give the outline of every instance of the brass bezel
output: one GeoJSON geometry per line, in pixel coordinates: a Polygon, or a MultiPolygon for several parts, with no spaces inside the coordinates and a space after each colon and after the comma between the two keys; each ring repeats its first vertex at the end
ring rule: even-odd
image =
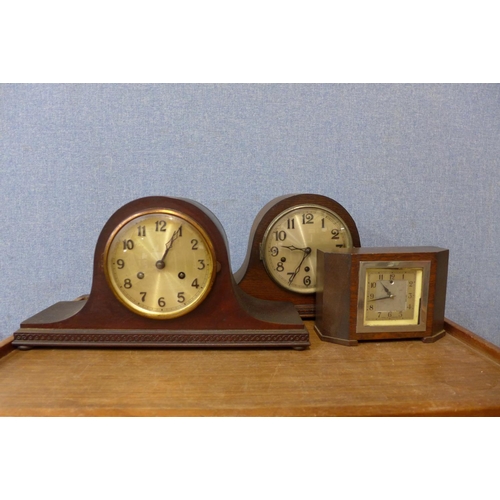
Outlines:
{"type": "Polygon", "coordinates": [[[315,294],[317,290],[317,286],[307,289],[299,289],[285,285],[275,277],[273,270],[268,267],[264,253],[269,235],[277,222],[291,212],[303,209],[311,208],[321,210],[330,214],[337,219],[338,219],[342,226],[340,229],[346,233],[348,238],[348,244],[350,245],[344,248],[353,248],[352,236],[348,227],[344,220],[335,212],[321,205],[315,204],[299,204],[288,208],[280,213],[275,217],[273,219],[266,229],[260,245],[261,253],[260,258],[267,273],[275,283],[284,289],[298,294],[307,295],[315,294]]]}
{"type": "Polygon", "coordinates": [[[395,332],[420,332],[426,330],[429,293],[429,286],[431,261],[361,261],[359,265],[357,313],[356,333],[362,333],[395,332]],[[366,277],[368,269],[398,269],[405,268],[421,269],[422,273],[419,311],[417,324],[411,324],[402,320],[394,320],[393,325],[367,325],[364,320],[365,316],[366,290],[366,277]]]}
{"type": "Polygon", "coordinates": [[[158,320],[171,319],[182,316],[190,312],[200,305],[208,295],[213,285],[217,271],[217,262],[214,247],[204,228],[193,218],[177,210],[163,209],[156,208],[144,210],[130,216],[123,220],[112,232],[106,243],[103,258],[103,267],[106,280],[116,298],[126,307],[133,312],[142,316],[158,320]],[[110,248],[116,236],[122,228],[137,218],[155,214],[161,214],[172,215],[182,219],[192,226],[199,232],[203,239],[208,252],[212,260],[211,271],[210,277],[208,282],[202,293],[192,302],[186,306],[176,311],[164,312],[151,311],[141,307],[131,301],[116,288],[109,269],[110,264],[108,260],[110,248]]]}

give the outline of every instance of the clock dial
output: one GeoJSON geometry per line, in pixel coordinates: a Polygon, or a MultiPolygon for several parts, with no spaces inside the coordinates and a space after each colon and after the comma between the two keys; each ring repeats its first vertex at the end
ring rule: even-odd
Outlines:
{"type": "Polygon", "coordinates": [[[364,326],[379,326],[416,325],[419,321],[420,304],[422,293],[422,284],[423,268],[375,268],[367,269],[366,274],[364,320],[364,326]]]}
{"type": "Polygon", "coordinates": [[[344,221],[332,211],[318,205],[299,205],[291,208],[281,213],[271,222],[264,235],[261,250],[262,259],[267,272],[276,283],[287,290],[302,294],[311,294],[316,292],[316,251],[320,249],[326,252],[334,252],[344,248],[351,248],[353,244],[351,235],[344,221]]]}
{"type": "Polygon", "coordinates": [[[206,297],[213,283],[216,272],[216,261],[213,248],[209,239],[201,227],[193,220],[181,213],[167,210],[159,210],[138,214],[127,220],[112,234],[105,251],[105,271],[108,282],[116,297],[127,307],[138,314],[157,319],[166,319],[184,315],[198,306],[206,297]]]}

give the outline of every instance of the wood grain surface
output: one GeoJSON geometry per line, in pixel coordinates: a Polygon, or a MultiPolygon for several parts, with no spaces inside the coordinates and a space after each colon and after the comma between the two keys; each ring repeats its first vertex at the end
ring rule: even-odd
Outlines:
{"type": "Polygon", "coordinates": [[[202,350],[62,349],[44,348],[22,351],[10,348],[6,341],[0,349],[0,415],[31,416],[279,416],[442,415],[500,415],[500,365],[497,347],[484,352],[482,344],[469,332],[464,332],[453,322],[449,328],[462,331],[460,335],[449,334],[434,344],[425,344],[418,340],[402,340],[366,342],[350,347],[320,341],[313,329],[313,322],[306,322],[311,338],[311,348],[302,351],[290,349],[217,350],[213,349],[202,350]]]}

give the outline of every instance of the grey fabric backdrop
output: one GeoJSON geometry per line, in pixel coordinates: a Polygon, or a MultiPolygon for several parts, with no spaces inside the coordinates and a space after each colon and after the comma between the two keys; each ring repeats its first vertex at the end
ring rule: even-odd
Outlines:
{"type": "Polygon", "coordinates": [[[70,300],[90,290],[94,247],[101,228],[111,214],[127,201],[152,194],[192,198],[214,211],[227,232],[234,271],[240,267],[246,251],[250,227],[258,210],[272,198],[287,193],[310,192],[327,195],[344,205],[357,222],[363,246],[436,245],[451,249],[446,316],[500,346],[498,315],[500,301],[500,85],[23,85],[13,84],[0,86],[0,229],[0,270],[1,338],[10,335],[24,319],[59,300],[70,300]]]}

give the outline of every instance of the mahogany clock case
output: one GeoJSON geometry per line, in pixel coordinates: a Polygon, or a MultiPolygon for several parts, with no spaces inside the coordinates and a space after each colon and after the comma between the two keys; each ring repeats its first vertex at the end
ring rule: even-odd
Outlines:
{"type": "Polygon", "coordinates": [[[24,321],[14,335],[13,345],[28,347],[39,346],[152,347],[307,347],[309,343],[309,334],[292,304],[260,300],[245,293],[236,285],[231,270],[225,233],[219,221],[209,210],[194,201],[167,197],[146,197],[128,203],[114,213],[103,228],[96,244],[92,286],[87,300],[60,302],[24,321]],[[204,230],[214,248],[217,264],[217,273],[209,294],[195,309],[181,316],[163,320],[153,319],[136,314],[122,304],[114,295],[106,279],[104,268],[105,249],[113,233],[119,225],[136,214],[155,209],[169,209],[184,214],[197,222],[204,230]]]}
{"type": "Polygon", "coordinates": [[[353,247],[361,247],[358,230],[352,217],[344,207],[334,200],[323,195],[311,194],[295,194],[293,195],[286,195],[273,199],[262,208],[257,215],[251,228],[248,247],[245,259],[241,267],[235,274],[235,278],[242,290],[257,298],[268,300],[289,301],[295,305],[302,319],[313,319],[315,315],[315,294],[299,294],[283,288],[270,278],[261,259],[261,247],[266,231],[271,223],[277,216],[291,207],[303,205],[315,205],[326,208],[339,216],[344,222],[351,235],[353,247]]]}
{"type": "Polygon", "coordinates": [[[322,340],[346,345],[357,345],[358,341],[390,339],[419,338],[426,342],[433,342],[444,336],[444,320],[449,254],[449,250],[436,247],[402,247],[372,248],[364,247],[333,253],[318,252],[318,275],[317,314],[314,328],[322,340]],[[429,268],[428,276],[423,283],[427,297],[426,309],[420,314],[426,314],[426,318],[422,319],[422,331],[416,331],[406,326],[387,328],[385,332],[375,327],[371,333],[369,328],[359,329],[360,304],[365,299],[359,295],[360,268],[365,262],[373,263],[390,261],[397,262],[422,263],[429,268]]]}

